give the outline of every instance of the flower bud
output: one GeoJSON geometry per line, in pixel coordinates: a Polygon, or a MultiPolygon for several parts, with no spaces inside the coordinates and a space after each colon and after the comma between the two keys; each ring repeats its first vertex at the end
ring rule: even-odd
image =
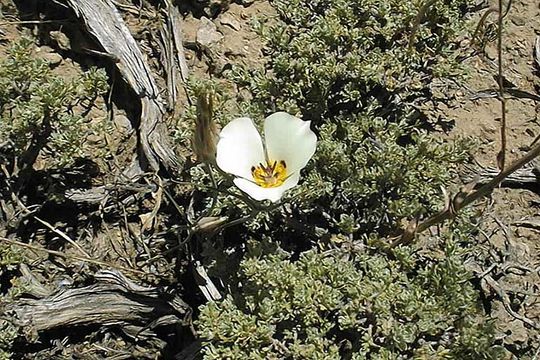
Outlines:
{"type": "Polygon", "coordinates": [[[207,233],[211,232],[215,230],[220,226],[227,222],[228,218],[226,217],[204,217],[200,219],[196,225],[196,230],[203,233],[207,233]]]}
{"type": "Polygon", "coordinates": [[[198,161],[209,163],[215,163],[216,149],[219,133],[217,126],[213,120],[213,107],[214,95],[210,92],[203,92],[198,96],[197,103],[197,115],[195,123],[195,129],[192,143],[193,149],[198,161]]]}

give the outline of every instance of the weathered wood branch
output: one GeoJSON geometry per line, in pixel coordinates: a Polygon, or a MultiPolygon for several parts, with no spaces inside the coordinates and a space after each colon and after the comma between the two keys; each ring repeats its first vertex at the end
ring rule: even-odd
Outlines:
{"type": "Polygon", "coordinates": [[[171,4],[170,0],[163,0],[165,7],[164,11],[166,15],[159,32],[159,39],[157,39],[161,49],[161,54],[162,62],[166,75],[166,79],[168,91],[167,103],[168,109],[175,111],[180,91],[185,91],[183,87],[189,75],[189,71],[185,57],[181,28],[182,18],[178,9],[171,4]]]}
{"type": "Polygon", "coordinates": [[[141,50],[111,0],[65,0],[68,5],[83,22],[88,33],[92,35],[104,50],[108,54],[114,59],[118,70],[127,83],[137,95],[141,103],[141,117],[138,131],[141,154],[144,158],[140,164],[142,169],[149,168],[154,171],[158,171],[161,165],[170,170],[174,171],[179,169],[183,162],[171,149],[166,128],[164,124],[165,111],[158,87],[154,79],[150,68],[145,59],[141,50]]]}
{"type": "MultiPolygon", "coordinates": [[[[531,165],[517,170],[501,181],[501,185],[504,186],[519,187],[528,186],[536,184],[540,184],[540,168],[537,161],[533,161],[531,165]]],[[[475,167],[467,166],[465,172],[462,176],[462,180],[466,183],[475,182],[477,186],[486,184],[494,178],[500,171],[499,169],[492,167],[475,167]]]]}
{"type": "Polygon", "coordinates": [[[125,331],[129,331],[128,335],[135,337],[142,337],[152,334],[147,331],[154,327],[176,323],[189,326],[191,311],[190,307],[177,296],[165,296],[156,288],[142,287],[132,282],[117,271],[100,271],[95,276],[97,282],[89,286],[78,288],[62,289],[47,297],[40,299],[22,299],[12,304],[7,305],[6,313],[11,314],[12,322],[17,326],[23,328],[30,339],[37,340],[38,333],[64,327],[97,325],[104,326],[119,325],[125,331]]]}
{"type": "MultiPolygon", "coordinates": [[[[94,205],[101,204],[105,205],[108,199],[112,197],[119,200],[124,205],[128,205],[132,203],[136,200],[136,194],[140,194],[140,196],[157,191],[158,189],[158,185],[152,184],[146,184],[129,183],[125,184],[113,184],[100,186],[87,189],[68,189],[65,194],[66,198],[79,204],[83,204],[94,205]]],[[[168,184],[168,181],[163,183],[168,184]]]]}

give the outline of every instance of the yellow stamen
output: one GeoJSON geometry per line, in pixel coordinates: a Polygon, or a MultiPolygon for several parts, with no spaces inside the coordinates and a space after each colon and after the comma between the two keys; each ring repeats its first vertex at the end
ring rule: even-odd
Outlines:
{"type": "Polygon", "coordinates": [[[282,160],[278,162],[279,161],[274,161],[266,160],[266,166],[261,163],[256,166],[252,166],[251,171],[254,180],[256,184],[264,188],[270,188],[277,187],[283,184],[287,177],[286,163],[282,160]]]}

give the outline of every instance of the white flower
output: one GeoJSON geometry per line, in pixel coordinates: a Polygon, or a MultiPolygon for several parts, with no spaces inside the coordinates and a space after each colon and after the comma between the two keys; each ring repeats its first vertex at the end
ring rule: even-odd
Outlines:
{"type": "Polygon", "coordinates": [[[282,111],[271,115],[264,120],[264,145],[261,137],[250,118],[238,118],[233,120],[222,129],[217,147],[216,163],[223,171],[237,176],[234,180],[235,185],[254,199],[259,201],[268,199],[275,203],[281,198],[285,191],[297,185],[300,175],[300,170],[305,167],[315,151],[317,139],[315,134],[310,129],[310,121],[304,121],[282,111]]]}

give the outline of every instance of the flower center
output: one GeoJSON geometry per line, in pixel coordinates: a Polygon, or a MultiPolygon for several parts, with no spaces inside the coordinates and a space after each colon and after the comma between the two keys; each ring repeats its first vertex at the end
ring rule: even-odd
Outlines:
{"type": "Polygon", "coordinates": [[[259,165],[251,167],[251,172],[254,180],[256,184],[264,188],[270,188],[277,187],[283,184],[287,177],[286,164],[284,160],[278,161],[272,161],[268,160],[266,163],[266,166],[261,163],[259,165]]]}

